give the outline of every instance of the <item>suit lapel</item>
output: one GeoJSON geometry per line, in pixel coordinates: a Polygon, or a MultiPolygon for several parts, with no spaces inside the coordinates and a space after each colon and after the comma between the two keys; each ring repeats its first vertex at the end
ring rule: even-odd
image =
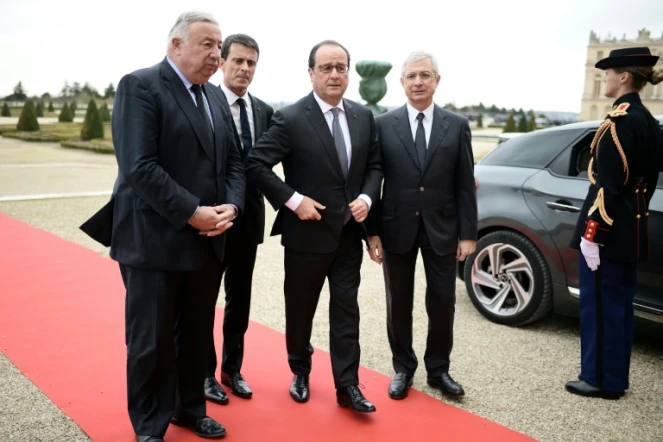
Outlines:
{"type": "Polygon", "coordinates": [[[214,125],[214,141],[216,152],[216,159],[217,157],[216,166],[217,174],[221,173],[223,153],[223,140],[227,129],[224,124],[224,120],[228,118],[228,115],[224,112],[222,104],[216,94],[213,93],[211,89],[216,86],[207,83],[206,88],[208,101],[210,105],[210,109],[214,125]]]}
{"type": "Polygon", "coordinates": [[[312,93],[308,97],[306,104],[307,111],[307,116],[313,127],[317,133],[324,147],[327,152],[334,167],[340,179],[344,180],[344,178],[331,132],[323,114],[312,93]]]}
{"type": "Polygon", "coordinates": [[[260,104],[254,98],[250,93],[249,95],[251,101],[254,126],[254,131],[255,141],[257,142],[260,136],[264,130],[263,123],[261,115],[262,111],[260,104]]]}
{"type": "Polygon", "coordinates": [[[396,114],[392,123],[395,131],[409,156],[417,169],[421,172],[423,168],[419,164],[413,138],[412,137],[412,131],[409,120],[407,109],[407,104],[401,108],[401,111],[396,114]]]}
{"type": "Polygon", "coordinates": [[[348,182],[351,176],[355,168],[357,162],[352,160],[356,157],[356,153],[359,146],[359,137],[360,125],[355,111],[351,103],[344,99],[344,107],[350,134],[351,144],[351,148],[350,167],[348,173],[348,182]]]}
{"type": "MultiPolygon", "coordinates": [[[[166,80],[165,85],[182,109],[193,128],[200,143],[210,160],[214,163],[214,142],[209,137],[203,126],[204,122],[202,122],[195,103],[190,94],[186,89],[183,83],[165,58],[161,66],[162,77],[166,80]]],[[[210,109],[212,107],[210,102],[210,109]]]]}
{"type": "Polygon", "coordinates": [[[449,125],[448,121],[446,121],[446,116],[438,106],[434,106],[434,112],[433,121],[430,138],[426,155],[426,163],[422,171],[425,172],[437,150],[442,143],[448,131],[449,125]]]}

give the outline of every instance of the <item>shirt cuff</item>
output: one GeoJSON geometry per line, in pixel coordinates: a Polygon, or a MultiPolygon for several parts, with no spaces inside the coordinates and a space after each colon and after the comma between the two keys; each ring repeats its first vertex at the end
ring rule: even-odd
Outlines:
{"type": "Polygon", "coordinates": [[[188,222],[190,222],[196,214],[200,207],[199,205],[189,219],[188,222]]]}
{"type": "Polygon", "coordinates": [[[360,199],[364,201],[368,204],[368,209],[369,211],[372,205],[372,201],[371,199],[368,195],[364,194],[360,194],[358,197],[358,199],[360,199]]]}
{"type": "Polygon", "coordinates": [[[299,206],[303,200],[304,196],[295,191],[295,192],[291,197],[285,204],[286,206],[294,212],[299,206]]]}
{"type": "Polygon", "coordinates": [[[239,214],[239,211],[237,206],[235,204],[229,203],[229,204],[235,211],[235,216],[236,218],[239,214]]]}

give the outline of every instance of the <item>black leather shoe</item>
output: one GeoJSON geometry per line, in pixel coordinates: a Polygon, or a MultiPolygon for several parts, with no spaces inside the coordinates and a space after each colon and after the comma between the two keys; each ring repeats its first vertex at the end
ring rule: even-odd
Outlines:
{"type": "Polygon", "coordinates": [[[230,375],[222,372],[221,379],[222,384],[231,388],[231,392],[235,395],[242,398],[252,398],[252,391],[247,382],[245,381],[240,373],[235,373],[230,375]]]}
{"type": "Polygon", "coordinates": [[[160,437],[152,436],[140,435],[136,435],[136,438],[137,442],[164,442],[164,439],[160,437]]]}
{"type": "Polygon", "coordinates": [[[608,392],[592,385],[583,380],[578,381],[570,381],[566,383],[565,387],[568,392],[585,397],[595,397],[612,400],[617,400],[623,396],[624,392],[608,392]]]}
{"type": "Polygon", "coordinates": [[[308,401],[310,396],[309,387],[309,375],[295,375],[289,391],[291,396],[296,402],[300,403],[304,403],[308,401]]]}
{"type": "Polygon", "coordinates": [[[337,403],[343,407],[350,407],[357,412],[368,413],[375,412],[376,410],[375,406],[365,398],[356,384],[348,387],[340,389],[337,389],[337,403]]]}
{"type": "Polygon", "coordinates": [[[212,376],[205,379],[204,386],[205,396],[207,400],[217,404],[224,405],[228,404],[229,400],[227,395],[221,386],[220,386],[215,377],[212,376]]]}
{"type": "Polygon", "coordinates": [[[456,397],[464,396],[464,391],[461,385],[454,380],[448,373],[442,373],[441,375],[428,377],[428,384],[433,387],[441,389],[445,393],[451,396],[456,397]]]}
{"type": "Polygon", "coordinates": [[[411,376],[406,373],[397,373],[392,379],[389,385],[388,392],[390,398],[395,399],[405,399],[408,395],[409,389],[413,384],[413,376],[411,376]]]}
{"type": "Polygon", "coordinates": [[[196,420],[192,419],[172,417],[171,419],[171,423],[177,426],[185,427],[190,429],[199,437],[212,439],[225,437],[226,433],[226,429],[220,424],[212,418],[206,416],[196,420]]]}

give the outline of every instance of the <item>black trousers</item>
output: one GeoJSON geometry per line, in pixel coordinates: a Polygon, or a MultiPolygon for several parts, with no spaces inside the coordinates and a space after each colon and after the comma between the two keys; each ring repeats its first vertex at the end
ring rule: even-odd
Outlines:
{"type": "MultiPolygon", "coordinates": [[[[257,250],[257,244],[250,240],[244,223],[240,222],[227,231],[225,255],[218,275],[217,288],[217,299],[222,276],[225,272],[224,286],[225,290],[225,305],[223,325],[223,348],[221,372],[229,374],[239,373],[242,367],[244,352],[244,336],[248,328],[250,311],[253,272],[255,265],[257,250]]],[[[217,359],[212,328],[211,331],[207,374],[210,378],[215,374],[217,367],[217,359]]]]}
{"type": "Polygon", "coordinates": [[[419,363],[412,347],[412,316],[416,259],[420,249],[423,259],[426,278],[426,308],[429,322],[424,362],[429,376],[437,376],[449,370],[451,352],[453,344],[453,327],[456,297],[455,293],[456,265],[455,254],[439,255],[433,251],[422,219],[419,225],[415,243],[411,250],[403,254],[394,254],[385,250],[383,268],[387,298],[387,320],[388,338],[392,352],[394,369],[397,373],[403,372],[413,376],[419,363]]]}
{"type": "Polygon", "coordinates": [[[592,271],[588,266],[583,254],[579,253],[578,267],[579,271],[580,293],[579,307],[580,317],[581,361],[581,378],[587,382],[608,392],[623,392],[629,388],[629,373],[634,331],[634,311],[633,302],[637,286],[637,264],[616,262],[603,256],[600,257],[600,265],[596,271],[592,271]]]}
{"type": "Polygon", "coordinates": [[[127,361],[128,411],[133,428],[137,434],[163,437],[173,415],[198,419],[206,416],[206,406],[204,394],[204,381],[207,366],[206,353],[200,350],[208,347],[209,330],[212,326],[219,268],[219,261],[214,253],[210,241],[204,266],[200,270],[191,272],[147,270],[119,264],[126,290],[125,323],[127,361]]]}
{"type": "Polygon", "coordinates": [[[286,248],[284,256],[285,272],[284,290],[285,294],[286,332],[286,341],[289,365],[293,373],[299,375],[308,375],[311,371],[311,360],[312,348],[310,344],[313,320],[325,278],[329,281],[330,299],[329,313],[330,319],[330,349],[332,368],[335,387],[340,388],[358,384],[358,372],[360,357],[359,332],[359,309],[357,300],[363,251],[361,241],[361,228],[353,219],[344,226],[339,246],[334,253],[326,254],[302,253],[286,248]]]}

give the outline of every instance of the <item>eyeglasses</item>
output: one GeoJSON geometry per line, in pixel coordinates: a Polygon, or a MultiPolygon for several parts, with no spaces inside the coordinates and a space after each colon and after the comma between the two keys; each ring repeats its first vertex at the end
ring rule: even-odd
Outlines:
{"type": "Polygon", "coordinates": [[[322,73],[327,74],[331,73],[333,69],[336,69],[337,73],[342,74],[348,72],[350,66],[342,64],[336,65],[324,64],[326,65],[319,65],[317,66],[322,73]]]}
{"type": "Polygon", "coordinates": [[[409,81],[412,81],[416,79],[417,75],[424,81],[429,80],[435,76],[436,74],[432,72],[428,71],[421,71],[423,72],[415,73],[408,73],[404,75],[404,78],[409,81]]]}

